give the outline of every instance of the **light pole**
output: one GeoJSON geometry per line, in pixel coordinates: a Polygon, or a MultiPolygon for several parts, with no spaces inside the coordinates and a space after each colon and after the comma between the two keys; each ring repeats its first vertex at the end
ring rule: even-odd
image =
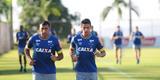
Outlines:
{"type": "Polygon", "coordinates": [[[132,4],[131,0],[129,0],[129,34],[133,33],[132,32],[132,11],[131,13],[132,4]]]}

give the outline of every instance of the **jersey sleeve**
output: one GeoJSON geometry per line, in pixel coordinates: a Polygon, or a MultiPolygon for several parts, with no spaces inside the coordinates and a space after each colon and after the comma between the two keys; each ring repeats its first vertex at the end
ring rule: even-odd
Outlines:
{"type": "Polygon", "coordinates": [[[18,42],[18,31],[16,34],[16,39],[18,42]]]}
{"type": "Polygon", "coordinates": [[[140,34],[142,36],[144,36],[141,31],[140,34]]]}
{"type": "MultiPolygon", "coordinates": [[[[59,54],[63,53],[62,52],[62,48],[60,44],[60,40],[58,39],[56,39],[55,44],[54,50],[59,54]]],[[[53,49],[52,48],[52,50],[53,50],[53,49]]]]}
{"type": "Polygon", "coordinates": [[[34,36],[30,37],[27,43],[26,48],[32,48],[33,46],[34,41],[34,37],[32,37],[34,36]]]}
{"type": "Polygon", "coordinates": [[[103,47],[98,37],[97,36],[97,41],[96,39],[97,43],[96,48],[99,50],[101,50],[103,47]]]}
{"type": "Polygon", "coordinates": [[[76,48],[75,41],[75,37],[73,37],[71,41],[71,46],[72,48],[76,48]]]}
{"type": "Polygon", "coordinates": [[[114,38],[116,36],[116,32],[114,32],[113,35],[114,38]]]}

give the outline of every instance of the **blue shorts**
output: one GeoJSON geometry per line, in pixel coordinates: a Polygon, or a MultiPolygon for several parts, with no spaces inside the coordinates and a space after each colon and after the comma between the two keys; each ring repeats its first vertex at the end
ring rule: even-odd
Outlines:
{"type": "Polygon", "coordinates": [[[24,48],[18,47],[18,54],[20,55],[24,55],[24,48]]]}
{"type": "Polygon", "coordinates": [[[121,50],[122,46],[123,45],[115,45],[114,43],[115,48],[118,49],[120,48],[121,50]]]}
{"type": "Polygon", "coordinates": [[[34,72],[32,75],[33,75],[33,76],[32,80],[56,80],[56,74],[43,74],[34,72]]]}
{"type": "Polygon", "coordinates": [[[140,49],[141,47],[141,45],[133,45],[133,48],[136,49],[140,49]]]}
{"type": "Polygon", "coordinates": [[[84,72],[76,72],[76,80],[98,80],[97,77],[97,72],[92,72],[88,73],[84,72]]]}

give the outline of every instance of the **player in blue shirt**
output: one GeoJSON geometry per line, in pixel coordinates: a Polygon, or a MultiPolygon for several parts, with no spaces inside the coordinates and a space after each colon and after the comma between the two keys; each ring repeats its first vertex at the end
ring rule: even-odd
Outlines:
{"type": "Polygon", "coordinates": [[[78,34],[72,39],[70,49],[71,52],[70,53],[71,56],[73,61],[76,62],[77,60],[77,63],[75,67],[76,75],[76,80],[97,80],[97,67],[95,61],[95,55],[99,57],[104,57],[106,54],[104,49],[99,40],[97,36],[91,34],[91,23],[89,19],[83,19],[81,23],[82,33],[78,34]],[[99,53],[96,53],[96,49],[100,50],[99,51],[99,53]],[[75,50],[77,51],[74,51],[75,50]]]}
{"type": "Polygon", "coordinates": [[[67,39],[67,43],[71,43],[72,38],[76,35],[76,30],[73,28],[72,27],[70,34],[68,34],[67,39]]]}
{"type": "Polygon", "coordinates": [[[16,39],[18,43],[18,48],[19,58],[20,70],[18,71],[22,72],[22,71],[26,72],[26,65],[27,61],[26,60],[26,56],[24,54],[24,50],[26,43],[28,39],[28,33],[27,32],[23,30],[23,26],[21,25],[20,27],[20,31],[16,33],[16,39]],[[23,62],[21,61],[24,60],[24,65],[22,64],[23,62]],[[23,59],[22,58],[23,56],[23,59]]]}
{"type": "Polygon", "coordinates": [[[55,61],[59,61],[59,60],[63,59],[63,55],[61,46],[60,45],[59,40],[55,36],[51,34],[50,29],[50,23],[48,21],[44,21],[41,25],[40,23],[39,32],[39,33],[33,35],[29,40],[26,47],[26,54],[29,59],[30,63],[29,61],[29,64],[34,67],[32,68],[33,74],[33,80],[56,80],[56,72],[55,61]],[[34,51],[32,58],[30,55],[30,49],[33,48],[33,53],[34,51]],[[57,57],[56,55],[57,52],[57,57]]]}
{"type": "Polygon", "coordinates": [[[112,39],[114,42],[115,51],[116,55],[116,62],[117,64],[121,64],[122,54],[122,45],[123,33],[120,28],[120,26],[117,26],[117,29],[114,33],[112,37],[112,39]]]}
{"type": "Polygon", "coordinates": [[[136,57],[137,63],[138,65],[140,63],[141,49],[141,48],[142,41],[144,38],[143,34],[140,32],[138,26],[136,26],[136,28],[135,32],[133,32],[131,36],[131,40],[133,41],[133,47],[135,50],[136,57]]]}

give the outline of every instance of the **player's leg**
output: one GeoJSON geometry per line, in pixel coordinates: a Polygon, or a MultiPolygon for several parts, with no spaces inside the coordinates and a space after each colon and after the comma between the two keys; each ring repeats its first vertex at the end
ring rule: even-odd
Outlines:
{"type": "Polygon", "coordinates": [[[27,62],[25,54],[23,55],[24,63],[24,72],[28,72],[26,70],[26,66],[27,62]]]}
{"type": "Polygon", "coordinates": [[[122,48],[119,48],[119,62],[121,65],[122,59],[122,48]]]}
{"type": "Polygon", "coordinates": [[[22,72],[23,68],[22,63],[22,57],[23,56],[19,55],[19,61],[20,67],[19,71],[22,72]]]}
{"type": "Polygon", "coordinates": [[[139,64],[139,48],[137,47],[135,47],[135,53],[137,64],[139,64]]]}
{"type": "Polygon", "coordinates": [[[136,53],[137,57],[137,64],[141,63],[140,62],[140,60],[141,52],[140,54],[141,49],[139,48],[137,48],[137,55],[136,53]]]}
{"type": "Polygon", "coordinates": [[[119,58],[118,51],[118,47],[116,47],[115,51],[116,63],[117,65],[119,62],[119,58]]]}
{"type": "Polygon", "coordinates": [[[19,71],[22,72],[23,68],[22,61],[22,52],[21,48],[18,47],[18,54],[20,67],[19,71]]]}

